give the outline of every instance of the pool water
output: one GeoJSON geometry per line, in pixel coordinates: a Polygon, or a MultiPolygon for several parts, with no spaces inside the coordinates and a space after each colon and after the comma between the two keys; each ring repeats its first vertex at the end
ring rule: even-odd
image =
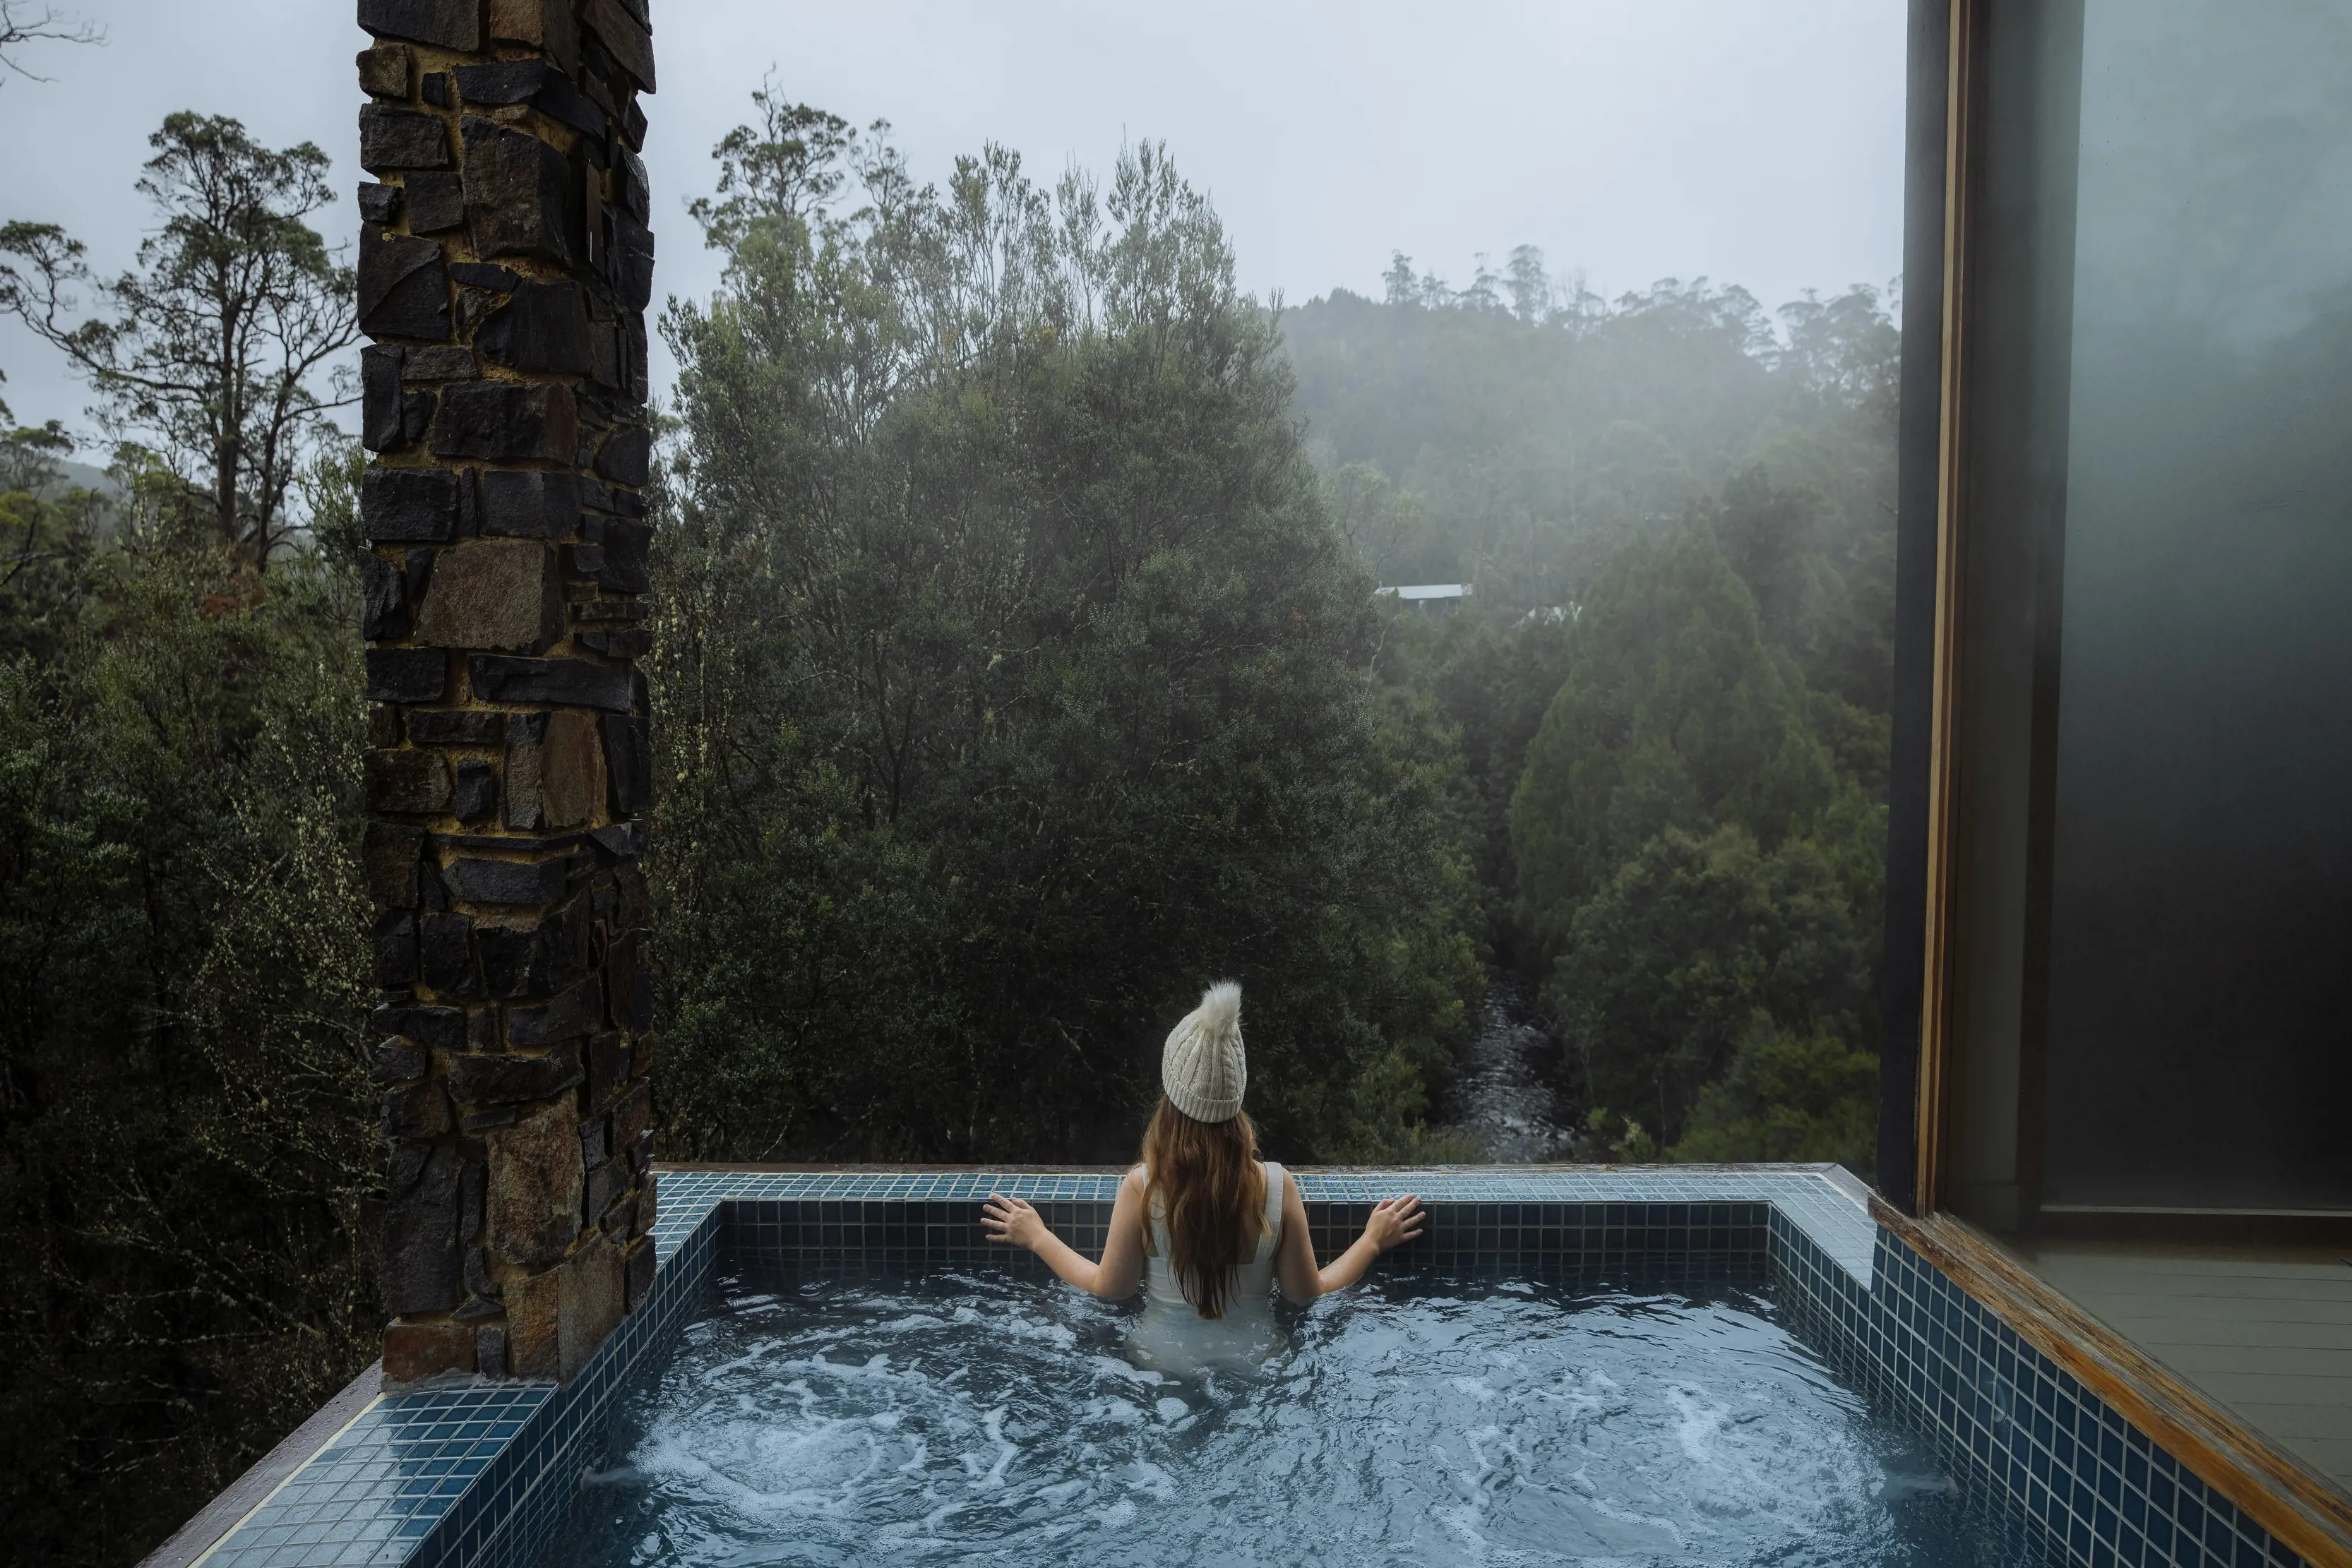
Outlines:
{"type": "Polygon", "coordinates": [[[626,1401],[606,1469],[592,1475],[551,1563],[625,1565],[1267,1563],[2021,1564],[1960,1502],[1921,1448],[1870,1414],[1777,1320],[1768,1300],[1733,1289],[1698,1296],[1382,1278],[1286,1319],[1290,1343],[1260,1365],[1176,1377],[1139,1365],[1126,1343],[1135,1315],[1055,1285],[948,1274],[914,1281],[724,1282],[717,1310],[688,1329],[669,1366],[626,1401]]]}

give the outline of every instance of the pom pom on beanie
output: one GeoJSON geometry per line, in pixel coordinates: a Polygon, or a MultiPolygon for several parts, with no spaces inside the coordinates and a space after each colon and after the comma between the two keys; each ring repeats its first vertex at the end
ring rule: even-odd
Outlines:
{"type": "Polygon", "coordinates": [[[1223,1123],[1239,1114],[1247,1081],[1246,1063],[1238,1019],[1241,992],[1236,983],[1220,982],[1206,990],[1198,1008],[1178,1023],[1167,1037],[1162,1060],[1163,1089],[1169,1100],[1182,1113],[1205,1123],[1223,1123]]]}

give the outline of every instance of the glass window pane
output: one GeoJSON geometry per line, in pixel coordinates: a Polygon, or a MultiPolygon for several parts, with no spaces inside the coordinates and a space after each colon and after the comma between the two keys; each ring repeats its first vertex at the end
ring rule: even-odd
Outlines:
{"type": "Polygon", "coordinates": [[[2066,444],[2062,649],[2051,879],[2043,1194],[2045,1203],[2352,1207],[2352,9],[2328,0],[2092,0],[2084,8],[2066,444]]]}

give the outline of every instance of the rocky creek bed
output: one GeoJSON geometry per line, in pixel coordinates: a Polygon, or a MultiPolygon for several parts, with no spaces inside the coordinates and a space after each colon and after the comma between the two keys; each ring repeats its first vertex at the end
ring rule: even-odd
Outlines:
{"type": "Polygon", "coordinates": [[[1448,1127],[1481,1141],[1495,1164],[1531,1164],[1573,1158],[1571,1131],[1559,1124],[1555,1096],[1541,1070],[1545,1057],[1558,1048],[1538,1019],[1533,988],[1521,977],[1504,973],[1495,977],[1483,1001],[1480,1029],[1463,1055],[1447,1098],[1448,1127]]]}

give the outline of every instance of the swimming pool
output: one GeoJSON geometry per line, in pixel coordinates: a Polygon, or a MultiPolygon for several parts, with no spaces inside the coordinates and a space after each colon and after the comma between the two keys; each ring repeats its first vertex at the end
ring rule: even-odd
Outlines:
{"type": "MultiPolygon", "coordinates": [[[[1430,1207],[1429,1234],[1380,1265],[1378,1291],[1425,1291],[1433,1280],[1549,1281],[1593,1311],[1603,1292],[1738,1311],[1793,1334],[1837,1375],[1832,1388],[1864,1391],[1885,1483],[1860,1489],[1916,1538],[1944,1474],[2038,1561],[2137,1568],[2302,1568],[2303,1561],[2181,1458],[1870,1212],[1866,1188],[1834,1166],[1755,1166],[1617,1170],[1587,1167],[1297,1170],[1318,1252],[1343,1248],[1377,1198],[1410,1189],[1430,1207]],[[1912,1434],[1933,1464],[1906,1458],[1901,1433],[1912,1434]]],[[[1034,1259],[988,1244],[976,1219],[991,1191],[1024,1197],[1082,1251],[1099,1247],[1118,1178],[1116,1171],[767,1170],[721,1166],[662,1170],[654,1288],[571,1383],[470,1383],[386,1392],[359,1378],[159,1551],[149,1568],[529,1568],[592,1509],[607,1510],[595,1553],[642,1543],[609,1526],[626,1499],[642,1392],[678,1359],[682,1330],[709,1320],[727,1281],[774,1293],[777,1281],[870,1276],[948,1285],[964,1276],[1045,1292],[1049,1277],[1034,1259]]],[[[1227,1428],[1224,1418],[1194,1406],[1191,1434],[1227,1428]]],[[[1779,1557],[1790,1564],[1825,1563],[1808,1541],[1779,1557]]],[[[1544,1561],[1495,1545],[1486,1562],[1544,1561]]],[[[1927,1527],[1927,1552],[1950,1545],[1927,1527]]],[[[1431,1473],[1463,1468],[1427,1458],[1431,1473]]]]}
{"type": "Polygon", "coordinates": [[[1672,1291],[1568,1280],[1435,1280],[1392,1270],[1304,1312],[1285,1312],[1286,1343],[1261,1362],[1177,1375],[1150,1367],[1129,1339],[1137,1314],[1050,1283],[971,1269],[898,1279],[732,1270],[665,1366],[623,1396],[606,1466],[591,1474],[549,1563],[709,1568],[937,1561],[978,1563],[1745,1563],[1984,1565],[2038,1563],[2002,1545],[1924,1448],[1839,1384],[1759,1291],[1733,1283],[1672,1291]]]}

